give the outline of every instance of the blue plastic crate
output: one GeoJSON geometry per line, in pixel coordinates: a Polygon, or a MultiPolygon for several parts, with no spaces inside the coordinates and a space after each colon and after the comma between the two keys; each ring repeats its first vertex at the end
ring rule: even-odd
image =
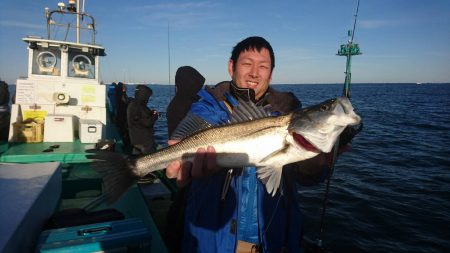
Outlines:
{"type": "Polygon", "coordinates": [[[70,227],[43,231],[40,236],[38,245],[37,252],[47,253],[76,252],[150,252],[151,248],[151,234],[149,230],[141,219],[127,219],[123,220],[70,227]]]}

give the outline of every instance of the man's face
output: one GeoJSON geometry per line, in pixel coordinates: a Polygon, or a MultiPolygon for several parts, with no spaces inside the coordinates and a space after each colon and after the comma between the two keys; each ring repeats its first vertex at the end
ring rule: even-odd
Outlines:
{"type": "Polygon", "coordinates": [[[260,52],[252,49],[241,52],[236,62],[234,62],[230,59],[228,67],[229,74],[236,85],[241,88],[249,88],[255,90],[255,95],[257,100],[261,98],[263,94],[267,91],[271,78],[272,71],[271,68],[271,60],[269,50],[262,48],[260,52]]]}

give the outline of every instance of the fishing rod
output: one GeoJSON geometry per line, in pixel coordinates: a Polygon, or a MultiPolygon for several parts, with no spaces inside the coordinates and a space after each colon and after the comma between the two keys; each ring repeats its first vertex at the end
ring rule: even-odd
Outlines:
{"type": "MultiPolygon", "coordinates": [[[[171,59],[170,42],[170,22],[168,22],[167,27],[167,38],[168,56],[168,75],[169,87],[171,84],[171,59]]],[[[175,94],[176,92],[176,86],[175,88],[175,94]]]]}
{"type": "Polygon", "coordinates": [[[358,0],[357,5],[356,11],[354,17],[353,30],[349,30],[348,33],[349,40],[346,44],[342,44],[339,49],[337,55],[340,56],[346,56],[347,59],[346,62],[345,80],[344,84],[343,95],[349,98],[350,98],[350,94],[351,72],[351,59],[353,55],[358,55],[362,54],[360,51],[359,45],[357,43],[353,43],[356,26],[360,0],[358,0]]]}
{"type": "MultiPolygon", "coordinates": [[[[342,44],[339,49],[337,55],[340,56],[346,56],[346,65],[345,78],[343,92],[343,96],[350,98],[351,69],[351,57],[354,55],[358,55],[362,54],[359,48],[359,44],[353,43],[359,9],[360,0],[357,0],[357,7],[354,16],[353,30],[348,30],[348,37],[350,38],[346,44],[342,44]]],[[[340,138],[338,138],[334,146],[333,153],[333,159],[331,163],[332,165],[329,172],[327,179],[325,194],[323,202],[321,217],[321,222],[320,226],[319,235],[317,239],[316,244],[321,252],[325,251],[322,246],[323,244],[322,240],[322,236],[324,231],[324,221],[328,199],[331,179],[331,177],[335,168],[335,163],[337,159],[338,151],[340,142],[340,138]]]]}

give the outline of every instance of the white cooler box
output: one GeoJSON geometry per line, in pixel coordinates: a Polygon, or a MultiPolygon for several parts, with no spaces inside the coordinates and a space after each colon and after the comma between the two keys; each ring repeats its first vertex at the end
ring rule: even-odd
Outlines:
{"type": "Polygon", "coordinates": [[[66,115],[50,114],[45,117],[44,130],[44,142],[74,142],[74,128],[73,115],[66,115]]]}
{"type": "Polygon", "coordinates": [[[79,134],[80,142],[83,143],[97,143],[101,138],[102,140],[102,133],[103,125],[100,120],[84,119],[80,119],[79,122],[79,134]]]}

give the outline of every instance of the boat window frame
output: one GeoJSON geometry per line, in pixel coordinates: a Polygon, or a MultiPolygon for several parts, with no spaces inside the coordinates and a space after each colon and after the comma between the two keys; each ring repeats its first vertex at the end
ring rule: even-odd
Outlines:
{"type": "Polygon", "coordinates": [[[32,67],[32,74],[36,75],[51,76],[61,76],[61,65],[62,53],[59,47],[50,46],[46,47],[41,46],[33,50],[32,67]],[[54,56],[55,58],[55,62],[53,66],[51,67],[46,68],[40,64],[39,65],[38,58],[44,54],[46,53],[47,53],[54,56]]]}
{"type": "Polygon", "coordinates": [[[90,51],[86,52],[84,50],[77,48],[71,48],[69,47],[67,54],[68,55],[67,62],[68,60],[67,69],[67,76],[72,78],[76,78],[95,79],[96,77],[96,58],[90,51]],[[88,59],[89,64],[85,64],[82,66],[87,66],[87,69],[80,69],[80,65],[78,65],[74,62],[73,61],[74,59],[78,60],[79,59],[88,59]],[[87,74],[84,73],[84,71],[87,71],[87,74]],[[78,70],[76,69],[77,67],[78,66],[78,70]]]}

